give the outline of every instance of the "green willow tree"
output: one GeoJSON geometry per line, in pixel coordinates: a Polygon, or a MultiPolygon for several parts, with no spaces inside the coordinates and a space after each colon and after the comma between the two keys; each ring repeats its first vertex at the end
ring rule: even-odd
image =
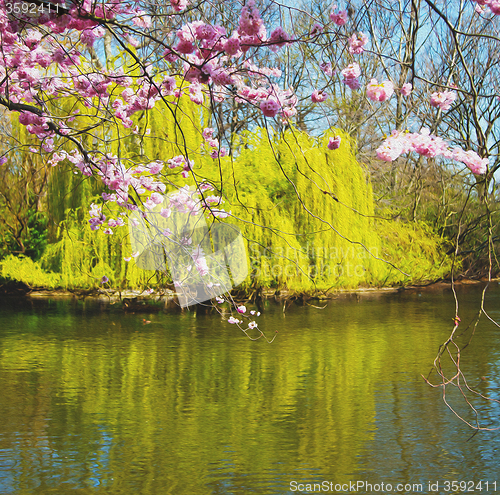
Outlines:
{"type": "MultiPolygon", "coordinates": [[[[234,137],[237,153],[213,160],[200,138],[201,132],[211,117],[187,98],[181,98],[178,104],[160,103],[154,110],[136,116],[137,130],[122,137],[115,126],[101,127],[100,134],[85,137],[96,147],[105,143],[104,153],[119,153],[124,161],[148,162],[186,153],[196,161],[196,172],[187,183],[209,181],[223,195],[225,209],[231,212],[230,222],[241,226],[246,242],[250,272],[242,287],[250,291],[263,287],[307,292],[375,285],[387,285],[443,277],[447,272],[450,263],[442,256],[442,242],[421,225],[404,223],[376,217],[370,180],[355,158],[355,143],[345,134],[341,133],[343,146],[332,152],[326,148],[327,138],[315,138],[293,128],[269,136],[265,128],[234,137]]],[[[50,241],[41,258],[41,267],[53,275],[47,275],[46,284],[52,287],[85,288],[99,286],[103,277],[109,278],[109,286],[120,288],[145,288],[152,284],[172,288],[168,273],[141,270],[133,259],[126,261],[132,254],[127,227],[116,229],[113,235],[91,231],[86,214],[91,203],[97,202],[104,189],[98,181],[75,174],[69,163],[62,163],[56,173],[50,173],[43,208],[50,220],[50,241]]],[[[3,276],[17,277],[31,284],[43,284],[43,272],[11,258],[3,263],[3,276]]],[[[179,173],[168,174],[167,193],[187,181],[179,173]]],[[[87,125],[82,108],[78,108],[81,126],[87,125]]],[[[105,213],[108,218],[117,217],[118,212],[108,209],[105,213]]]]}

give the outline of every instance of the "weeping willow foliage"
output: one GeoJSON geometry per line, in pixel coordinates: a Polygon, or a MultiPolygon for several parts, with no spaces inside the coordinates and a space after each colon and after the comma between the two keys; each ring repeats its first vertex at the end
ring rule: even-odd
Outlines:
{"type": "MultiPolygon", "coordinates": [[[[390,285],[402,284],[410,282],[428,281],[437,280],[447,276],[451,271],[451,258],[443,253],[449,250],[449,244],[433,232],[431,228],[423,222],[408,223],[395,220],[396,221],[377,221],[375,225],[376,230],[382,241],[382,249],[381,254],[382,258],[392,261],[399,270],[390,269],[386,282],[390,285]]],[[[457,267],[460,263],[455,261],[457,267]]]]}
{"type": "MultiPolygon", "coordinates": [[[[422,225],[375,220],[372,190],[369,180],[355,158],[355,144],[348,136],[339,132],[343,142],[338,150],[330,151],[326,146],[328,135],[318,139],[292,128],[279,135],[261,128],[239,137],[233,156],[213,160],[204,148],[201,132],[211,117],[185,97],[159,102],[154,109],[134,116],[135,133],[111,122],[83,135],[83,145],[100,153],[118,156],[125,165],[167,159],[181,154],[195,161],[194,176],[184,180],[177,170],[164,169],[164,181],[169,192],[186,183],[193,185],[208,179],[225,200],[224,207],[232,215],[225,221],[239,226],[246,243],[247,260],[238,259],[236,265],[249,265],[249,274],[242,286],[249,290],[262,287],[285,288],[294,291],[309,291],[387,285],[443,277],[449,269],[449,262],[440,260],[441,241],[422,225]]],[[[104,188],[98,180],[75,173],[72,164],[62,163],[51,171],[46,202],[51,243],[41,258],[41,267],[48,272],[46,285],[68,288],[86,288],[99,286],[103,276],[109,277],[109,285],[119,288],[140,288],[172,282],[167,274],[139,269],[133,260],[125,261],[132,254],[127,227],[114,229],[114,235],[106,235],[102,231],[92,232],[88,223],[88,208],[92,202],[98,203],[104,188]]],[[[92,119],[83,103],[68,98],[64,112],[76,115],[77,126],[84,129],[92,124],[92,119]]],[[[15,277],[11,259],[3,261],[4,276],[15,277]]],[[[108,218],[117,218],[119,211],[110,207],[104,212],[108,218]]]]}
{"type": "Polygon", "coordinates": [[[41,260],[43,268],[52,272],[58,273],[60,286],[66,288],[91,288],[101,286],[102,277],[106,276],[109,280],[108,285],[118,288],[127,288],[131,287],[143,289],[160,282],[155,272],[138,269],[132,259],[127,263],[124,258],[130,258],[130,248],[126,239],[127,232],[118,230],[114,235],[104,234],[101,230],[92,232],[88,223],[80,223],[71,213],[66,220],[60,224],[61,237],[59,241],[48,246],[41,260]]]}
{"type": "Polygon", "coordinates": [[[296,291],[309,291],[400,283],[443,276],[450,263],[436,264],[440,251],[440,240],[433,237],[429,229],[386,221],[382,229],[375,221],[373,198],[370,183],[354,156],[354,144],[347,135],[340,133],[343,142],[338,150],[331,151],[326,147],[327,137],[316,139],[294,129],[290,129],[281,136],[268,136],[267,131],[261,130],[244,136],[240,143],[241,151],[237,158],[224,160],[221,165],[223,179],[219,185],[226,200],[225,208],[232,212],[234,222],[241,226],[247,242],[251,272],[244,285],[248,288],[267,287],[287,288],[296,291]],[[398,270],[400,264],[407,270],[408,276],[398,270]],[[409,265],[418,264],[418,271],[411,270],[409,265]],[[409,263],[405,261],[408,249],[410,253],[409,263]]]}

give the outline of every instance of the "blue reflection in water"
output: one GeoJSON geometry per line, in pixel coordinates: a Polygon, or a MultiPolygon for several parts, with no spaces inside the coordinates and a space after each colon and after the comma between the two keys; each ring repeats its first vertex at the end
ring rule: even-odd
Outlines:
{"type": "Polygon", "coordinates": [[[106,427],[103,425],[98,425],[98,429],[101,436],[100,446],[95,455],[90,461],[91,465],[90,470],[91,472],[89,480],[91,486],[106,486],[114,481],[110,477],[110,459],[109,459],[111,448],[113,444],[112,436],[106,431],[106,427]]]}

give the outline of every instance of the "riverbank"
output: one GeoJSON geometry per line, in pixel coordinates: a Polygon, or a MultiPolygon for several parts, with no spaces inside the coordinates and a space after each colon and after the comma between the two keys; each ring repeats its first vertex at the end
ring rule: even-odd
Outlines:
{"type": "MultiPolygon", "coordinates": [[[[98,300],[112,304],[121,303],[124,310],[137,311],[143,309],[164,311],[179,309],[177,297],[174,291],[167,289],[155,290],[120,290],[108,288],[64,290],[51,289],[40,287],[31,287],[21,282],[4,281],[0,282],[0,297],[17,297],[31,299],[55,299],[98,300]]],[[[260,301],[273,301],[284,304],[284,309],[293,303],[301,305],[344,298],[354,298],[358,300],[401,292],[420,292],[445,291],[453,289],[451,280],[437,280],[426,284],[386,287],[361,287],[354,289],[338,289],[313,293],[295,292],[285,289],[276,289],[264,288],[252,291],[233,291],[232,296],[235,301],[259,306],[260,301]]],[[[461,278],[453,282],[455,286],[466,286],[486,284],[488,280],[484,278],[461,278]]],[[[491,282],[499,283],[500,279],[495,277],[491,282]]]]}

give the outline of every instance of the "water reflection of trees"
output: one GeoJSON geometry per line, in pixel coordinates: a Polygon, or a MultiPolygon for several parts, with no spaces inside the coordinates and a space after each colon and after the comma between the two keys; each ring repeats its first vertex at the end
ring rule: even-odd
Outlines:
{"type": "Polygon", "coordinates": [[[266,315],[267,323],[279,330],[278,340],[271,346],[242,341],[237,331],[233,334],[216,318],[190,315],[151,315],[152,324],[144,327],[138,315],[117,316],[106,312],[77,319],[69,316],[41,318],[28,331],[11,333],[2,338],[1,364],[3,376],[10,376],[3,387],[1,448],[13,460],[10,482],[17,493],[48,493],[55,488],[81,489],[81,493],[206,493],[208,488],[214,492],[245,493],[245,489],[274,486],[283,489],[292,473],[299,479],[347,481],[383,457],[369,452],[381,450],[384,441],[402,465],[422,453],[433,453],[433,444],[422,447],[417,438],[397,439],[398,433],[415,424],[423,425],[434,434],[447,427],[442,404],[435,399],[434,391],[419,381],[418,373],[430,362],[442,337],[434,331],[444,319],[437,305],[400,303],[389,300],[383,305],[363,300],[358,303],[338,302],[323,312],[292,308],[286,317],[266,315]]]}

